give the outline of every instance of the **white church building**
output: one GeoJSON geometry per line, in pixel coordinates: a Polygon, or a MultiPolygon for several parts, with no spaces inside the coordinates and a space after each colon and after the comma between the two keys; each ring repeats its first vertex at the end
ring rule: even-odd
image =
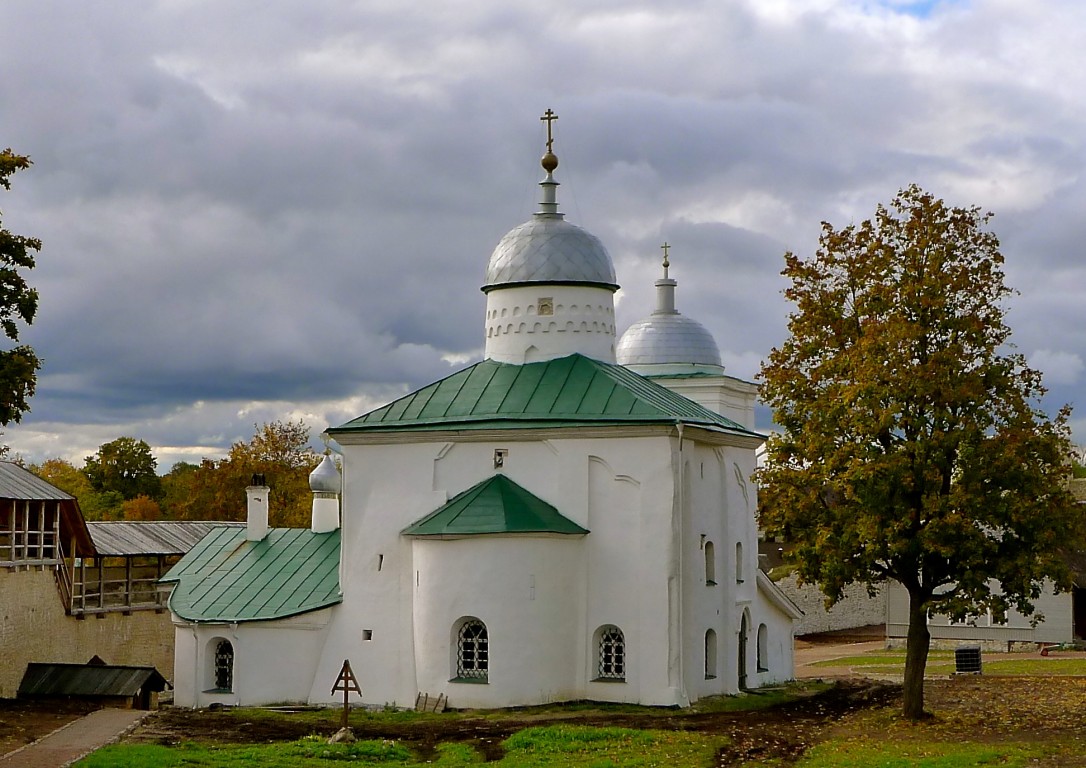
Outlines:
{"type": "Polygon", "coordinates": [[[311,529],[268,529],[269,490],[257,479],[249,490],[248,527],[220,529],[210,534],[163,579],[174,584],[169,603],[176,629],[175,704],[186,706],[342,701],[332,688],[346,659],[350,661],[366,704],[411,706],[419,693],[444,694],[452,707],[499,707],[581,699],[679,706],[793,678],[793,622],[801,614],[757,567],[755,452],[764,437],[753,430],[754,385],[725,375],[717,345],[703,326],[677,312],[666,247],[655,311],[616,340],[613,296],[618,287],[611,258],[599,239],[564,220],[557,203],[556,159],[548,137],[540,211],[500,240],[486,268],[485,360],[327,432],[341,447],[342,477],[329,457],[313,472],[314,511],[311,529]]]}

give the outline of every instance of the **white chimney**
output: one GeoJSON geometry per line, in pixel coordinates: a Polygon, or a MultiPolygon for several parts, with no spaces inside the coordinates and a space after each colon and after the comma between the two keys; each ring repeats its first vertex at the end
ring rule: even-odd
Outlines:
{"type": "Polygon", "coordinates": [[[333,531],[339,528],[339,495],[341,484],[339,470],[329,455],[325,455],[322,461],[309,477],[310,486],[313,494],[311,530],[315,533],[324,533],[333,531]]]}
{"type": "Polygon", "coordinates": [[[250,486],[246,488],[247,500],[247,523],[246,540],[251,541],[261,541],[266,537],[269,529],[268,521],[269,517],[269,498],[270,490],[265,483],[265,478],[263,474],[253,474],[250,486]]]}

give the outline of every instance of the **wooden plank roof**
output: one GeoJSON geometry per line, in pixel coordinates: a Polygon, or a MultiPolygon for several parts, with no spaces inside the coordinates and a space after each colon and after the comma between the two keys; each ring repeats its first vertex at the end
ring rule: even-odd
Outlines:
{"type": "Polygon", "coordinates": [[[118,696],[122,697],[135,696],[142,690],[163,691],[168,683],[155,667],[59,663],[29,663],[16,694],[20,697],[67,696],[118,696]]]}
{"type": "Polygon", "coordinates": [[[24,500],[74,500],[73,496],[59,489],[20,466],[11,461],[0,461],[0,498],[24,500]]]}
{"type": "Polygon", "coordinates": [[[95,554],[94,546],[78,503],[74,497],[37,476],[14,462],[0,460],[0,500],[9,500],[15,502],[57,502],[61,515],[61,531],[66,550],[69,542],[75,542],[75,551],[67,554],[78,556],[91,556],[95,554]]]}
{"type": "Polygon", "coordinates": [[[98,554],[108,556],[155,555],[184,555],[211,531],[219,527],[244,527],[245,523],[226,523],[206,521],[89,521],[87,525],[98,554]]]}

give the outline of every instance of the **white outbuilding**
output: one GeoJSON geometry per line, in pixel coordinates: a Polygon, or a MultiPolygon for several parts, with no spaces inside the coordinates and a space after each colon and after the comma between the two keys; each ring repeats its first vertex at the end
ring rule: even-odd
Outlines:
{"type": "Polygon", "coordinates": [[[175,583],[170,603],[177,629],[174,702],[184,706],[286,702],[335,703],[332,687],[348,659],[369,705],[411,705],[419,694],[445,695],[454,707],[500,707],[579,699],[683,706],[700,698],[788,680],[793,676],[793,622],[801,614],[757,567],[755,451],[764,438],[753,429],[754,385],[725,375],[715,341],[701,325],[677,312],[666,252],[656,311],[616,342],[613,293],[618,289],[612,259],[599,239],[564,220],[557,203],[556,158],[548,139],[540,211],[501,239],[486,270],[485,360],[328,431],[342,449],[342,484],[330,459],[313,473],[314,521],[311,530],[266,529],[266,489],[258,479],[250,490],[251,526],[211,534],[165,577],[175,583]],[[338,492],[341,527],[333,512],[338,492]]]}

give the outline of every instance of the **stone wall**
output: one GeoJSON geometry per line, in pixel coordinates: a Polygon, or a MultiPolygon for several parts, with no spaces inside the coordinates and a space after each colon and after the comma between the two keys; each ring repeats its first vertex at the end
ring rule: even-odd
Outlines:
{"type": "MultiPolygon", "coordinates": [[[[1035,652],[1047,644],[1028,641],[986,640],[968,640],[945,638],[930,638],[930,650],[954,650],[966,646],[972,646],[979,647],[983,653],[1000,653],[1035,652]]],[[[888,637],[886,641],[886,648],[892,650],[905,650],[907,646],[906,637],[888,637]]]]}
{"type": "Polygon", "coordinates": [[[0,698],[14,698],[28,662],[85,663],[96,654],[109,664],[155,666],[169,681],[173,679],[174,630],[169,612],[156,613],[152,611],[135,612],[129,615],[113,613],[79,619],[65,614],[52,570],[14,570],[3,568],[0,572],[0,698]]]}
{"type": "Polygon", "coordinates": [[[845,589],[843,598],[828,611],[825,607],[825,596],[816,584],[800,585],[793,574],[776,581],[776,585],[806,614],[795,624],[795,634],[799,636],[815,633],[848,629],[886,623],[886,600],[881,590],[874,598],[869,597],[864,586],[854,584],[845,589]]]}

